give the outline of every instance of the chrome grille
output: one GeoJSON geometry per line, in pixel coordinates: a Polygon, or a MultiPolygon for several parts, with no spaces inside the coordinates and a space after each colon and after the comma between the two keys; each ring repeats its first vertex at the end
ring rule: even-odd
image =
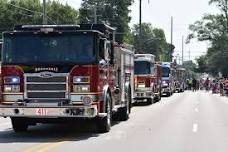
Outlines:
{"type": "Polygon", "coordinates": [[[37,76],[33,76],[29,77],[28,75],[27,80],[27,82],[60,82],[61,84],[61,82],[65,83],[66,81],[66,77],[62,76],[57,76],[50,78],[42,78],[37,76]]]}
{"type": "Polygon", "coordinates": [[[65,74],[54,73],[52,77],[48,78],[43,78],[39,76],[40,74],[38,73],[36,74],[26,74],[25,79],[25,97],[28,99],[66,99],[67,97],[68,83],[68,76],[65,74]]]}
{"type": "Polygon", "coordinates": [[[66,90],[66,84],[48,84],[50,85],[44,84],[27,84],[27,90],[33,91],[46,90],[50,91],[53,90],[66,90]]]}

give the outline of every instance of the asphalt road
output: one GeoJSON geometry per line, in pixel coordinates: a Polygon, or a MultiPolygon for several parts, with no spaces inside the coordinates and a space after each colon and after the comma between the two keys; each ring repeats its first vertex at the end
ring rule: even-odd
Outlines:
{"type": "Polygon", "coordinates": [[[0,118],[0,152],[84,152],[137,152],[219,152],[228,152],[228,98],[210,94],[203,91],[197,92],[187,92],[180,94],[175,94],[174,96],[167,98],[163,98],[161,102],[148,106],[137,106],[133,108],[131,118],[125,122],[115,122],[110,132],[105,134],[96,134],[92,122],[86,123],[78,123],[73,126],[67,125],[40,125],[33,127],[31,127],[27,133],[15,134],[12,130],[9,119],[0,118]]]}

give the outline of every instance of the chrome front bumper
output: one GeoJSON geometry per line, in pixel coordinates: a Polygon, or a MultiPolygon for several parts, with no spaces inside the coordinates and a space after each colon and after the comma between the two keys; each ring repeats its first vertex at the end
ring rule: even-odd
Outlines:
{"type": "Polygon", "coordinates": [[[65,118],[69,117],[74,118],[88,118],[103,117],[107,114],[103,113],[98,113],[98,110],[96,105],[86,106],[73,106],[53,107],[35,107],[15,106],[6,106],[2,105],[1,107],[0,105],[0,116],[3,117],[19,117],[38,118],[65,118]]]}
{"type": "Polygon", "coordinates": [[[136,91],[134,95],[134,99],[146,99],[150,98],[154,96],[154,93],[150,91],[143,91],[145,92],[141,91],[136,91]]]}
{"type": "Polygon", "coordinates": [[[171,92],[170,88],[162,88],[162,94],[170,93],[171,92]]]}

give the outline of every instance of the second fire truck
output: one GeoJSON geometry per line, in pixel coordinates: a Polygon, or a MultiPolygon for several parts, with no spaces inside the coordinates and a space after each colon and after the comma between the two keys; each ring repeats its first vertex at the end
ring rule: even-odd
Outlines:
{"type": "Polygon", "coordinates": [[[134,70],[135,74],[134,78],[135,84],[135,92],[134,99],[138,102],[146,100],[147,104],[151,104],[156,101],[159,101],[161,97],[161,67],[160,65],[155,63],[155,56],[151,54],[136,54],[135,57],[135,66],[134,70]]]}
{"type": "Polygon", "coordinates": [[[34,125],[38,123],[66,122],[72,122],[78,118],[89,119],[97,119],[96,123],[99,132],[107,132],[110,130],[113,113],[117,114],[119,120],[127,120],[130,114],[133,95],[133,76],[134,54],[128,47],[120,46],[115,43],[115,29],[103,24],[82,24],[80,25],[29,25],[17,26],[14,31],[4,32],[3,37],[3,47],[1,77],[0,112],[0,116],[11,118],[14,131],[19,132],[26,131],[30,125],[34,125]]]}

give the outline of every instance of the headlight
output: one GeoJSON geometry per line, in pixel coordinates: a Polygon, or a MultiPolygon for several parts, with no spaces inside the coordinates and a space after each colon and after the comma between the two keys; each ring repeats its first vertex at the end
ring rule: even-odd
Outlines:
{"type": "Polygon", "coordinates": [[[4,85],[4,92],[20,92],[20,85],[4,85]]]}
{"type": "Polygon", "coordinates": [[[4,77],[4,84],[20,84],[20,77],[16,76],[6,76],[8,77],[4,77]]]}
{"type": "Polygon", "coordinates": [[[92,98],[88,96],[84,96],[82,99],[83,104],[86,105],[91,105],[93,103],[93,99],[92,98]]]}
{"type": "Polygon", "coordinates": [[[90,92],[90,85],[74,85],[73,87],[73,91],[76,92],[90,92]]]}
{"type": "Polygon", "coordinates": [[[73,79],[73,83],[75,84],[86,83],[90,83],[90,77],[88,76],[74,76],[73,79]]]}

